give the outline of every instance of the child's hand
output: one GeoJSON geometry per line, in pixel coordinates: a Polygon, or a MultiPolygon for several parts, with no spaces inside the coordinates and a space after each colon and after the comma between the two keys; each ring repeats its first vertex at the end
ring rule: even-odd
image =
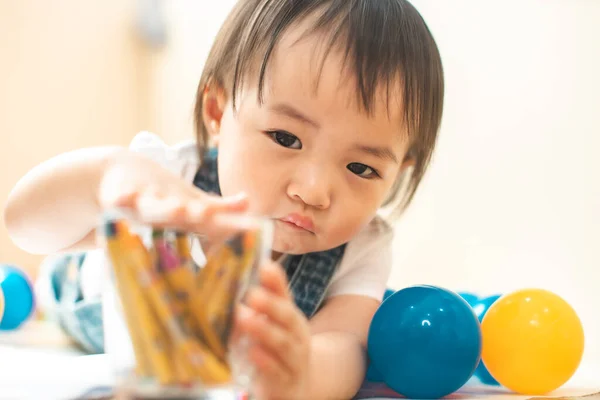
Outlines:
{"type": "Polygon", "coordinates": [[[224,214],[239,213],[247,209],[247,200],[245,196],[223,198],[205,193],[148,158],[128,152],[119,157],[107,167],[101,180],[98,195],[98,202],[102,209],[120,208],[125,210],[138,222],[160,227],[176,228],[201,234],[214,234],[230,222],[218,218],[224,214]]]}
{"type": "Polygon", "coordinates": [[[260,400],[279,399],[306,399],[308,387],[307,383],[311,337],[308,321],[304,315],[296,306],[288,289],[286,275],[278,264],[269,264],[261,269],[260,280],[262,286],[250,289],[247,299],[247,306],[251,309],[240,313],[237,322],[238,334],[246,335],[252,343],[246,355],[255,368],[255,392],[260,400]]]}

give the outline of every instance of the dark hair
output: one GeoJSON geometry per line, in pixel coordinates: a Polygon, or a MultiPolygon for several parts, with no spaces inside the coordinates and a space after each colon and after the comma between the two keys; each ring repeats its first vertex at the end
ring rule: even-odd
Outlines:
{"type": "Polygon", "coordinates": [[[259,102],[262,98],[266,71],[274,48],[288,28],[310,16],[316,16],[314,23],[306,34],[321,33],[328,39],[327,52],[334,47],[343,51],[356,78],[358,100],[366,112],[371,112],[378,89],[386,87],[389,99],[390,86],[399,84],[410,141],[408,156],[414,164],[397,181],[384,205],[394,205],[394,209],[403,210],[411,201],[431,159],[442,117],[444,90],[443,68],[437,45],[425,22],[417,10],[407,0],[239,0],[219,31],[204,67],[198,89],[195,110],[195,119],[200,156],[206,149],[208,136],[202,117],[204,89],[210,84],[217,84],[230,96],[234,107],[237,93],[250,73],[257,73],[259,102]]]}

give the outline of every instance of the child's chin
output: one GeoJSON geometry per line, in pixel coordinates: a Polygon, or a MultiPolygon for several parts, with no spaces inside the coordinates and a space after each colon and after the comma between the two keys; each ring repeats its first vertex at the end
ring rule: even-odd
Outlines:
{"type": "Polygon", "coordinates": [[[300,246],[296,244],[292,244],[286,243],[281,245],[277,245],[275,240],[272,250],[277,253],[291,255],[297,255],[304,254],[315,251],[315,250],[306,249],[304,246],[300,246]]]}
{"type": "Polygon", "coordinates": [[[272,250],[278,253],[293,255],[303,254],[318,251],[316,243],[308,243],[312,242],[306,238],[298,237],[301,235],[291,235],[287,233],[278,234],[277,230],[275,230],[273,241],[272,250]]]}
{"type": "Polygon", "coordinates": [[[328,246],[328,244],[322,242],[319,238],[314,236],[310,237],[303,235],[278,234],[277,230],[275,230],[274,235],[272,249],[276,253],[292,255],[300,255],[314,252],[325,251],[338,246],[328,246]]]}

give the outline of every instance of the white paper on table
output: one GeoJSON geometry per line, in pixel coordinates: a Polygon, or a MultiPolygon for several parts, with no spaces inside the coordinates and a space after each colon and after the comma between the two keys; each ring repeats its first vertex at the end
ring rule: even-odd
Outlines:
{"type": "Polygon", "coordinates": [[[101,386],[112,386],[113,382],[112,372],[104,355],[90,355],[82,356],[72,352],[45,350],[4,345],[0,345],[0,399],[18,400],[23,399],[41,399],[56,400],[71,399],[75,398],[92,387],[101,386]]]}
{"type": "MultiPolygon", "coordinates": [[[[79,355],[73,351],[51,350],[4,345],[0,345],[0,400],[71,400],[79,397],[93,389],[100,387],[114,387],[114,371],[107,355],[79,355]]],[[[235,400],[237,396],[230,390],[213,390],[209,395],[212,400],[235,400]]]]}

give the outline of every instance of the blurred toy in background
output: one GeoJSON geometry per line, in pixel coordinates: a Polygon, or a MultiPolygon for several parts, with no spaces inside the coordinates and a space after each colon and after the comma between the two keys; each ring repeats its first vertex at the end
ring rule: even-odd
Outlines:
{"type": "Polygon", "coordinates": [[[24,271],[14,266],[8,265],[0,265],[0,290],[2,299],[0,309],[2,309],[0,323],[0,330],[6,331],[18,329],[23,324],[31,317],[34,311],[35,307],[34,295],[32,283],[24,271]]]}
{"type": "Polygon", "coordinates": [[[82,253],[70,253],[54,255],[46,257],[41,264],[35,286],[38,308],[44,319],[55,323],[85,352],[91,354],[103,353],[104,335],[102,321],[101,296],[102,286],[106,278],[102,275],[95,275],[109,269],[102,250],[93,250],[82,253]],[[95,323],[82,324],[81,319],[86,319],[95,323]],[[88,277],[84,279],[86,273],[88,277]]]}
{"type": "Polygon", "coordinates": [[[474,307],[477,302],[479,301],[479,297],[475,294],[467,292],[458,292],[459,295],[472,307],[474,307]]]}
{"type": "MultiPolygon", "coordinates": [[[[502,295],[496,294],[491,296],[485,297],[479,299],[472,305],[475,312],[481,324],[484,317],[489,309],[502,295]]],[[[500,384],[489,372],[485,365],[484,361],[482,359],[477,367],[474,375],[484,384],[494,386],[499,386],[500,384]]]]}
{"type": "Polygon", "coordinates": [[[0,321],[1,321],[3,316],[4,310],[4,296],[2,291],[0,288],[0,321]]]}
{"type": "MultiPolygon", "coordinates": [[[[468,292],[459,292],[458,294],[470,304],[474,311],[480,323],[489,308],[501,295],[496,295],[485,297],[481,297],[476,294],[468,292]]],[[[491,375],[485,366],[482,360],[481,360],[476,369],[474,376],[483,384],[496,386],[500,385],[491,375]]]]}
{"type": "Polygon", "coordinates": [[[395,293],[395,290],[393,289],[387,289],[384,294],[383,301],[387,300],[389,297],[395,293]]]}

